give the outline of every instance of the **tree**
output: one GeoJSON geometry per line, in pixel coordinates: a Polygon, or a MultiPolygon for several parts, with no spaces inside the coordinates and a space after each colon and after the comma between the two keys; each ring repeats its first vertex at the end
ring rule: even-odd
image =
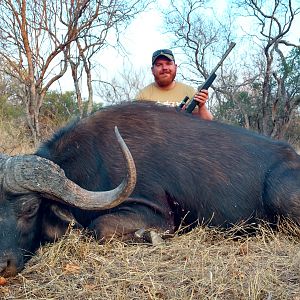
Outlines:
{"type": "MultiPolygon", "coordinates": [[[[108,30],[113,27],[118,32],[118,22],[125,22],[137,11],[133,9],[140,1],[124,1],[120,4],[113,0],[104,1],[88,0],[72,1],[56,0],[46,1],[24,0],[20,1],[0,0],[0,56],[6,63],[5,73],[19,80],[24,92],[20,95],[26,110],[27,122],[32,134],[35,144],[40,136],[39,119],[40,110],[47,92],[54,82],[63,77],[67,70],[69,61],[71,62],[73,73],[74,82],[78,83],[80,72],[75,72],[81,62],[87,75],[87,82],[89,89],[89,112],[92,106],[92,99],[91,76],[92,64],[91,57],[107,42],[108,30]],[[74,48],[79,50],[79,62],[75,60],[74,48]]],[[[82,100],[79,96],[79,89],[76,85],[77,99],[81,110],[82,108],[82,100]]]]}
{"type": "Polygon", "coordinates": [[[67,69],[67,54],[71,43],[76,40],[81,31],[88,25],[84,22],[80,27],[76,24],[80,23],[83,12],[87,9],[89,1],[76,1],[76,8],[73,0],[72,2],[56,0],[54,1],[29,1],[25,0],[19,1],[1,0],[0,17],[0,52],[1,58],[5,60],[7,64],[6,73],[19,80],[20,84],[24,86],[23,102],[26,109],[27,122],[33,136],[35,144],[39,135],[39,112],[43,102],[44,97],[47,91],[53,83],[64,75],[67,69]],[[63,21],[67,10],[73,10],[72,19],[68,20],[68,24],[67,28],[62,28],[63,21]]]}
{"type": "Polygon", "coordinates": [[[219,19],[210,7],[210,2],[188,0],[183,2],[171,0],[170,11],[165,12],[167,31],[174,33],[174,43],[184,54],[184,61],[187,71],[182,77],[192,83],[198,83],[200,79],[204,80],[212,69],[218,56],[223,52],[230,40],[235,40],[243,51],[239,53],[240,57],[232,54],[226,61],[223,68],[219,70],[217,79],[212,86],[213,92],[211,99],[216,100],[214,109],[220,119],[227,118],[248,128],[252,128],[264,134],[277,138],[283,137],[290,123],[291,117],[299,104],[299,98],[295,92],[289,92],[290,87],[289,74],[282,71],[288,63],[287,58],[288,49],[300,47],[288,40],[292,26],[299,11],[296,2],[292,5],[292,1],[280,0],[269,1],[247,0],[235,1],[238,6],[231,8],[231,11],[238,11],[244,22],[248,16],[252,31],[239,38],[237,32],[241,32],[240,24],[241,18],[233,18],[230,14],[225,18],[219,19]],[[231,61],[231,57],[235,57],[235,62],[231,61]],[[242,46],[249,43],[247,48],[242,46]]]}
{"type": "MultiPolygon", "coordinates": [[[[122,31],[137,14],[145,9],[149,3],[149,0],[139,1],[127,1],[110,0],[106,1],[91,1],[98,10],[98,15],[94,22],[90,22],[90,26],[87,26],[78,38],[71,49],[68,57],[71,67],[73,79],[81,116],[83,115],[82,98],[79,81],[84,73],[86,82],[88,90],[88,104],[86,113],[89,114],[92,112],[93,104],[93,96],[92,73],[93,70],[97,64],[96,59],[96,55],[102,49],[113,45],[121,50],[122,47],[119,38],[122,31]],[[114,34],[114,38],[109,34],[113,32],[114,34]]],[[[91,17],[87,16],[88,20],[91,17]]]]}
{"type": "Polygon", "coordinates": [[[147,80],[147,76],[144,70],[134,70],[132,66],[125,66],[125,68],[116,76],[111,79],[110,82],[104,81],[99,81],[96,87],[97,95],[107,103],[112,104],[120,103],[128,101],[132,101],[140,89],[144,87],[147,80]]]}
{"type": "Polygon", "coordinates": [[[277,138],[283,138],[284,134],[289,126],[292,114],[299,105],[299,99],[295,93],[289,93],[288,90],[289,77],[288,64],[286,52],[286,48],[296,49],[300,47],[289,40],[289,35],[292,25],[294,24],[296,15],[300,13],[300,8],[293,5],[292,0],[286,1],[287,0],[269,2],[253,0],[244,0],[237,3],[247,10],[247,15],[253,17],[257,22],[256,24],[259,34],[253,37],[260,42],[262,51],[264,56],[264,62],[262,71],[259,75],[262,86],[261,96],[259,106],[262,113],[261,120],[261,133],[277,138]]]}
{"type": "MultiPolygon", "coordinates": [[[[287,100],[284,104],[280,106],[280,114],[284,117],[285,114],[288,114],[289,118],[285,124],[285,127],[288,127],[293,119],[294,114],[295,115],[299,116],[299,112],[297,108],[299,107],[300,103],[300,76],[299,72],[300,64],[300,48],[293,48],[287,56],[285,60],[286,64],[284,64],[279,72],[281,77],[285,79],[285,92],[287,96],[287,100]]],[[[300,122],[295,121],[298,123],[300,122]]]]}
{"type": "MultiPolygon", "coordinates": [[[[213,12],[209,7],[209,2],[194,0],[181,1],[171,0],[171,4],[169,10],[164,12],[165,18],[166,30],[174,35],[173,47],[181,51],[183,57],[181,67],[184,67],[184,71],[180,75],[182,79],[194,85],[200,85],[208,76],[228,47],[228,44],[233,40],[232,31],[232,21],[229,14],[227,21],[222,23],[217,21],[214,15],[210,17],[208,11],[213,12]]],[[[233,93],[237,93],[237,87],[241,87],[244,83],[238,83],[237,72],[235,66],[232,62],[232,53],[226,60],[220,70],[218,70],[218,76],[212,86],[213,96],[217,105],[220,107],[228,101],[234,101],[233,93]]],[[[219,109],[219,117],[224,117],[220,112],[223,110],[219,109]]]]}

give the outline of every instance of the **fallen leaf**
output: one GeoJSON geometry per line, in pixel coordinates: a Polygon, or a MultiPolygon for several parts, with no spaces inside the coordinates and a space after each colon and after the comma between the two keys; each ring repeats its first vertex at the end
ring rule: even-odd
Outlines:
{"type": "Polygon", "coordinates": [[[7,280],[3,277],[0,276],[0,285],[4,285],[7,284],[7,280]]]}
{"type": "Polygon", "coordinates": [[[84,289],[90,291],[90,290],[94,290],[97,286],[94,284],[86,284],[85,286],[84,284],[84,289]]]}
{"type": "Polygon", "coordinates": [[[68,264],[64,267],[64,271],[68,273],[79,273],[80,271],[80,266],[73,264],[68,264]]]}

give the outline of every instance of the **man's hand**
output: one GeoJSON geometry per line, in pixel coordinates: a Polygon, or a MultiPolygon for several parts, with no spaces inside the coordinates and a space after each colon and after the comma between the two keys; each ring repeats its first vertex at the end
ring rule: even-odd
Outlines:
{"type": "Polygon", "coordinates": [[[194,97],[194,100],[198,102],[198,110],[197,107],[193,113],[193,114],[198,116],[203,119],[210,120],[214,119],[213,118],[212,114],[209,112],[205,104],[207,102],[208,98],[208,90],[202,90],[198,92],[197,92],[194,97]]]}
{"type": "Polygon", "coordinates": [[[208,99],[208,90],[202,90],[198,92],[197,92],[194,97],[194,100],[198,102],[199,108],[200,108],[205,105],[205,104],[208,99]]]}

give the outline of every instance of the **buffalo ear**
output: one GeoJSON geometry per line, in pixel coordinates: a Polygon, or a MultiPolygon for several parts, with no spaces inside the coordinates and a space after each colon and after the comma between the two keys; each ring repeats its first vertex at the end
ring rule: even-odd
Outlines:
{"type": "Polygon", "coordinates": [[[50,204],[44,211],[43,215],[42,226],[42,238],[44,242],[52,242],[58,239],[64,235],[70,226],[77,228],[83,228],[75,219],[72,213],[66,208],[58,204],[50,204]]]}
{"type": "Polygon", "coordinates": [[[62,221],[69,224],[73,226],[78,225],[80,226],[78,222],[75,219],[72,213],[67,209],[60,206],[56,204],[52,204],[51,206],[50,204],[50,208],[54,215],[62,221]]]}

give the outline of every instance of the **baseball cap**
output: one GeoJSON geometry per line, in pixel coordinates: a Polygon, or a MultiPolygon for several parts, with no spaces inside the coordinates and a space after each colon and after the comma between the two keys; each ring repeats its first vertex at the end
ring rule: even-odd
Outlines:
{"type": "Polygon", "coordinates": [[[161,56],[165,57],[170,60],[175,62],[175,59],[172,51],[168,49],[159,49],[161,50],[157,50],[153,53],[152,58],[152,65],[153,65],[158,57],[161,56]]]}

